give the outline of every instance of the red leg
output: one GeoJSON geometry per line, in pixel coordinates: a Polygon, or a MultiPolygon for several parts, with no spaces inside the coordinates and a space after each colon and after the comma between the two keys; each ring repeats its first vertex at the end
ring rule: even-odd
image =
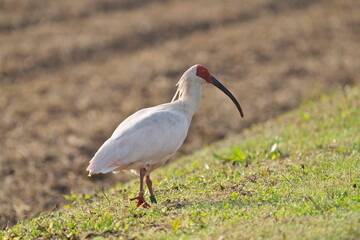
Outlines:
{"type": "Polygon", "coordinates": [[[137,200],[138,200],[137,205],[137,207],[141,206],[145,208],[147,208],[151,206],[145,201],[144,196],[143,182],[146,171],[146,169],[142,168],[140,171],[140,186],[139,195],[136,197],[130,199],[130,201],[137,200]]]}
{"type": "Polygon", "coordinates": [[[146,183],[148,187],[150,193],[150,197],[151,203],[157,203],[155,196],[153,192],[152,186],[152,182],[149,175],[147,175],[146,178],[146,183]]]}

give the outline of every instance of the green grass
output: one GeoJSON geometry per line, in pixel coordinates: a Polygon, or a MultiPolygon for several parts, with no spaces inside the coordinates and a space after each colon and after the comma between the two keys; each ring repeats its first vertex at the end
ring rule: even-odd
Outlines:
{"type": "Polygon", "coordinates": [[[261,125],[255,126],[237,137],[220,142],[181,159],[168,167],[156,170],[153,175],[158,204],[149,209],[136,209],[134,203],[127,201],[137,193],[138,182],[134,181],[100,193],[96,196],[78,195],[66,196],[72,203],[57,211],[45,213],[31,220],[21,222],[15,226],[0,233],[0,238],[40,238],[44,239],[63,238],[78,239],[89,238],[100,239],[104,238],[143,239],[222,239],[303,239],[360,239],[360,89],[352,88],[327,96],[323,96],[317,102],[310,101],[304,104],[297,110],[261,125]]]}

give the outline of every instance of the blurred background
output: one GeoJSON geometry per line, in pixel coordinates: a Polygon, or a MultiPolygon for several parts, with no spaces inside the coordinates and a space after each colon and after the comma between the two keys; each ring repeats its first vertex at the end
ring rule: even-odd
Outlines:
{"type": "Polygon", "coordinates": [[[197,63],[207,66],[213,75],[232,91],[243,107],[245,118],[241,119],[233,103],[222,93],[209,85],[204,85],[202,100],[193,120],[187,140],[177,156],[188,153],[214,141],[240,133],[242,129],[274,117],[297,106],[303,101],[314,98],[320,94],[360,83],[360,1],[356,0],[188,0],[90,0],[83,1],[62,0],[0,0],[0,227],[5,227],[45,210],[51,210],[67,202],[62,196],[71,192],[92,194],[97,191],[99,185],[108,187],[127,178],[122,175],[111,174],[88,178],[85,169],[92,156],[122,120],[139,109],[170,101],[176,89],[175,85],[185,70],[197,63]]]}

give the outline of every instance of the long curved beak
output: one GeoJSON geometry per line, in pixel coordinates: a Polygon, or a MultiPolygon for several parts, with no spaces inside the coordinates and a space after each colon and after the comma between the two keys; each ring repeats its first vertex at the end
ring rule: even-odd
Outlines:
{"type": "Polygon", "coordinates": [[[245,117],[244,116],[242,109],[240,105],[236,99],[229,90],[220,83],[215,77],[211,76],[210,75],[211,83],[227,95],[234,103],[238,109],[240,113],[241,117],[245,117]]]}

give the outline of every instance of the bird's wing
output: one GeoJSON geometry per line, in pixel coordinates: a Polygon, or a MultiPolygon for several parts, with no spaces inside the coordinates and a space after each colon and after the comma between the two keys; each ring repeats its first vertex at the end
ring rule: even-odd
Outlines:
{"type": "Polygon", "coordinates": [[[87,169],[90,173],[104,173],[112,171],[119,167],[134,163],[140,166],[152,165],[165,160],[181,146],[187,134],[190,121],[181,111],[177,111],[176,108],[170,107],[174,104],[170,103],[165,105],[144,109],[137,112],[132,115],[119,125],[112,135],[100,148],[91,161],[87,169]]]}

